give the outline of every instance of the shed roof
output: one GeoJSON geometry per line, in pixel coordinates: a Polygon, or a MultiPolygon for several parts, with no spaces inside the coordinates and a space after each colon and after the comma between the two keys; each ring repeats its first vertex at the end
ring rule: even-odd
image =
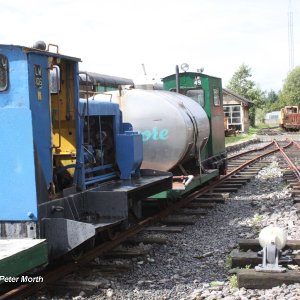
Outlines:
{"type": "Polygon", "coordinates": [[[246,98],[236,93],[229,89],[225,88],[223,88],[223,94],[225,93],[236,98],[237,100],[242,102],[245,106],[252,106],[254,104],[253,101],[249,100],[246,98]]]}

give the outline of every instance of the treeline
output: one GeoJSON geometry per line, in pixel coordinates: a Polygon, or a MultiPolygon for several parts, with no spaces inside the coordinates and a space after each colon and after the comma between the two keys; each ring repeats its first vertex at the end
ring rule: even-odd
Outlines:
{"type": "Polygon", "coordinates": [[[250,122],[251,126],[255,126],[255,122],[262,122],[266,113],[279,110],[286,105],[300,105],[300,66],[293,69],[288,75],[284,82],[282,89],[277,92],[273,90],[269,91],[262,91],[258,85],[251,79],[252,75],[250,67],[244,64],[243,63],[233,75],[226,88],[228,88],[241,95],[252,102],[254,104],[250,107],[249,114],[250,122]]]}

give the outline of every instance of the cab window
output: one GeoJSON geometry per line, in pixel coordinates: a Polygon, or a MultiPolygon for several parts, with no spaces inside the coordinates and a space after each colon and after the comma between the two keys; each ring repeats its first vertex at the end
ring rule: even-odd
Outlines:
{"type": "Polygon", "coordinates": [[[203,107],[204,107],[204,91],[201,89],[192,89],[194,90],[189,90],[186,92],[186,96],[191,98],[198,103],[203,107]]]}
{"type": "Polygon", "coordinates": [[[216,106],[220,106],[221,102],[220,101],[220,89],[218,88],[213,88],[213,97],[214,105],[216,106]]]}
{"type": "Polygon", "coordinates": [[[7,89],[8,85],[8,60],[6,56],[2,55],[0,55],[0,91],[3,91],[7,89]]]}

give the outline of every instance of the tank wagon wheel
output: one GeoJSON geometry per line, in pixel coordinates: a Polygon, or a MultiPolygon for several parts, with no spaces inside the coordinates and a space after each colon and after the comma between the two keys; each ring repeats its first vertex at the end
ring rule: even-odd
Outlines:
{"type": "Polygon", "coordinates": [[[66,259],[68,261],[77,261],[87,252],[95,247],[95,237],[93,237],[84,243],[85,244],[80,245],[72,250],[71,252],[67,254],[66,259]]]}
{"type": "Polygon", "coordinates": [[[108,228],[107,230],[103,232],[104,238],[106,240],[111,241],[116,239],[120,232],[117,230],[114,229],[116,228],[108,228]]]}

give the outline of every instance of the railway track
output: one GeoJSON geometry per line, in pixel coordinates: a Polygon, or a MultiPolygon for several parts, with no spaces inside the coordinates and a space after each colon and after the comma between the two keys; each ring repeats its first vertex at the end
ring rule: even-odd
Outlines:
{"type": "MultiPolygon", "coordinates": [[[[280,258],[280,263],[285,266],[289,265],[294,266],[291,271],[289,268],[286,272],[279,273],[277,272],[257,272],[248,266],[256,266],[261,262],[262,258],[259,251],[261,250],[258,239],[254,239],[246,240],[242,239],[238,241],[240,251],[235,252],[232,257],[232,261],[233,267],[239,267],[243,268],[238,273],[238,277],[239,287],[267,289],[278,285],[294,283],[300,282],[300,275],[298,271],[296,271],[300,265],[299,253],[300,249],[300,240],[288,240],[283,253],[289,253],[288,259],[280,258]]],[[[300,163],[300,158],[299,151],[300,147],[298,143],[288,137],[286,144],[273,140],[272,144],[276,147],[277,151],[280,155],[279,160],[279,164],[284,174],[285,179],[292,189],[293,201],[296,207],[297,215],[299,215],[300,209],[299,203],[300,201],[300,173],[299,169],[300,163]]]]}
{"type": "MultiPolygon", "coordinates": [[[[171,205],[161,212],[142,221],[116,236],[112,240],[102,244],[94,249],[88,252],[76,262],[72,262],[51,270],[47,270],[43,275],[44,280],[43,283],[23,285],[12,290],[0,296],[0,299],[8,299],[12,297],[18,297],[23,298],[32,294],[38,290],[56,281],[60,278],[83,267],[96,258],[110,251],[114,248],[137,234],[151,225],[161,222],[169,215],[176,212],[187,213],[187,207],[192,205],[192,210],[199,209],[200,206],[206,203],[210,204],[218,202],[225,202],[226,194],[237,191],[237,190],[252,179],[259,171],[270,163],[269,156],[286,150],[291,158],[294,154],[294,159],[297,160],[297,152],[294,150],[299,146],[291,140],[279,144],[275,141],[255,150],[245,151],[237,155],[234,155],[229,158],[229,163],[228,174],[222,177],[218,180],[191,194],[187,197],[171,205]]],[[[297,187],[297,181],[294,174],[298,172],[296,170],[298,165],[290,172],[286,172],[293,184],[297,187]]]]}

